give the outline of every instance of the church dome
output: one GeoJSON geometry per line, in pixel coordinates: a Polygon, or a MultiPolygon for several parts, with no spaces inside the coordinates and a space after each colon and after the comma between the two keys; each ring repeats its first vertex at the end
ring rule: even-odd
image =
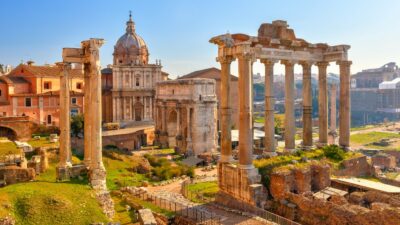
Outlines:
{"type": "Polygon", "coordinates": [[[119,38],[114,48],[114,65],[140,65],[148,63],[148,50],[145,42],[140,36],[136,34],[135,29],[135,24],[132,20],[131,14],[129,20],[127,23],[126,33],[119,38]]]}

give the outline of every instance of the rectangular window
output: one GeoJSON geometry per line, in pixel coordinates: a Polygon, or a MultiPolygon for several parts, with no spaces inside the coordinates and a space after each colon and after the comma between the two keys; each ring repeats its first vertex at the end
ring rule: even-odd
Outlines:
{"type": "Polygon", "coordinates": [[[53,116],[49,115],[47,117],[47,124],[51,124],[52,122],[52,117],[53,116]]]}
{"type": "Polygon", "coordinates": [[[81,82],[77,82],[79,83],[76,83],[76,89],[82,89],[82,85],[83,86],[81,82]]]}
{"type": "Polygon", "coordinates": [[[51,82],[44,82],[44,89],[51,89],[52,87],[51,88],[52,84],[51,82]]]}
{"type": "Polygon", "coordinates": [[[31,107],[32,105],[32,103],[31,98],[25,98],[25,106],[27,107],[31,107]]]}
{"type": "Polygon", "coordinates": [[[77,100],[74,96],[72,99],[71,97],[71,104],[76,105],[77,104],[77,100]]]}
{"type": "Polygon", "coordinates": [[[0,96],[2,96],[2,90],[0,90],[0,96]]]}
{"type": "Polygon", "coordinates": [[[140,78],[136,78],[136,86],[139,86],[140,84],[140,78]]]}

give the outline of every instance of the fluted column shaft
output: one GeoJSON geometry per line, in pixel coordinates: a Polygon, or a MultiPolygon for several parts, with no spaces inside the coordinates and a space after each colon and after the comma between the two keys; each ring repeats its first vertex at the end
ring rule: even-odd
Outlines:
{"type": "Polygon", "coordinates": [[[59,167],[67,167],[72,166],[71,157],[70,133],[70,98],[69,77],[69,73],[71,69],[71,63],[61,63],[57,65],[61,68],[60,79],[60,122],[60,145],[59,156],[60,158],[59,167]]]}
{"type": "Polygon", "coordinates": [[[327,66],[330,64],[327,62],[318,62],[317,64],[319,72],[318,77],[318,83],[319,89],[318,93],[319,117],[319,146],[323,146],[327,145],[328,135],[328,106],[327,101],[328,103],[327,92],[327,66]]]}
{"type": "Polygon", "coordinates": [[[177,116],[177,135],[181,135],[181,109],[180,105],[178,105],[176,106],[177,116]]]}
{"type": "Polygon", "coordinates": [[[331,88],[331,107],[331,111],[330,120],[331,124],[330,125],[330,129],[332,132],[336,131],[336,96],[337,88],[336,84],[333,84],[331,88]]]}
{"type": "Polygon", "coordinates": [[[294,106],[294,62],[288,61],[281,61],[283,62],[281,63],[285,65],[285,118],[284,122],[285,128],[285,149],[289,151],[294,150],[295,148],[295,133],[296,129],[295,125],[294,106]]]}
{"type": "Polygon", "coordinates": [[[312,106],[311,73],[311,68],[312,64],[309,62],[302,62],[301,64],[303,68],[303,87],[302,91],[303,99],[303,147],[306,148],[310,148],[312,145],[312,106]]]}
{"type": "Polygon", "coordinates": [[[265,68],[265,121],[264,125],[265,137],[265,144],[264,142],[265,148],[265,152],[274,152],[276,151],[275,146],[275,137],[274,114],[274,105],[275,101],[273,91],[273,84],[274,80],[273,69],[275,62],[276,61],[268,60],[262,60],[261,62],[264,64],[265,68]]]}
{"type": "Polygon", "coordinates": [[[218,60],[221,65],[221,81],[220,88],[221,92],[220,113],[221,119],[220,123],[221,127],[220,126],[221,132],[221,155],[220,162],[230,162],[232,159],[232,152],[231,129],[231,121],[232,113],[231,108],[230,83],[230,67],[231,63],[234,59],[230,56],[225,57],[219,57],[218,60]]]}
{"type": "Polygon", "coordinates": [[[341,61],[337,62],[340,68],[340,99],[339,130],[339,145],[346,149],[350,147],[350,67],[352,63],[351,61],[341,61]]]}
{"type": "Polygon", "coordinates": [[[84,64],[84,122],[85,120],[84,127],[84,164],[88,167],[91,163],[91,138],[92,140],[91,133],[91,128],[92,124],[88,122],[92,119],[91,106],[92,102],[91,99],[91,91],[92,93],[90,78],[90,64],[85,63],[87,64],[84,64]]]}
{"type": "Polygon", "coordinates": [[[251,98],[252,94],[252,80],[251,68],[252,62],[252,56],[248,54],[238,55],[239,77],[239,113],[240,117],[239,132],[239,166],[243,168],[249,169],[253,167],[252,160],[253,162],[253,123],[252,121],[253,99],[251,98]]]}

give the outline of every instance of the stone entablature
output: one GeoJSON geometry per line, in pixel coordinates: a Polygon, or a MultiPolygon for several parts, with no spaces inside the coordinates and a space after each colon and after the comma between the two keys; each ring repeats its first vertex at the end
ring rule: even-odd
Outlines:
{"type": "Polygon", "coordinates": [[[161,82],[157,84],[156,93],[156,112],[157,116],[156,123],[156,141],[163,146],[176,147],[177,150],[188,155],[197,155],[206,152],[210,152],[216,150],[217,142],[217,132],[216,128],[217,112],[217,100],[215,92],[215,81],[211,79],[186,79],[161,82]]]}

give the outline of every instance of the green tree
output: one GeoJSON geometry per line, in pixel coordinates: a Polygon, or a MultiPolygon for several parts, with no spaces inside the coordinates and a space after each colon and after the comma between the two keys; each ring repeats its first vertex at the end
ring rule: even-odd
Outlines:
{"type": "Polygon", "coordinates": [[[76,114],[78,115],[73,115],[71,118],[71,130],[74,136],[77,136],[78,134],[83,132],[84,124],[84,118],[83,114],[76,114]]]}

